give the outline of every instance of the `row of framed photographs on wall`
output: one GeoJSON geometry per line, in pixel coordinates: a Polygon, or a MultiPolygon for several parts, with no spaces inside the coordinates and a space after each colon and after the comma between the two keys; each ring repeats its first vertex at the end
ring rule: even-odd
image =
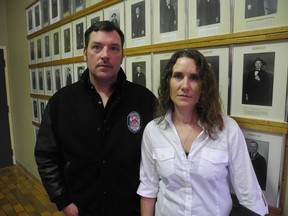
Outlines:
{"type": "MultiPolygon", "coordinates": [[[[219,84],[219,89],[223,104],[224,112],[230,115],[244,117],[269,120],[282,122],[287,120],[287,113],[286,109],[287,97],[287,77],[288,63],[286,58],[288,55],[288,41],[282,41],[280,42],[264,42],[245,45],[237,45],[221,47],[197,49],[206,57],[212,69],[219,84]]],[[[162,52],[160,53],[153,53],[144,55],[128,56],[124,58],[122,66],[126,74],[128,80],[137,83],[146,87],[152,91],[157,97],[158,88],[162,71],[173,52],[162,52]]],[[[36,68],[30,69],[31,85],[31,93],[50,95],[56,92],[59,88],[71,83],[76,82],[86,66],[85,62],[61,65],[43,68],[36,68]],[[60,79],[60,81],[55,80],[60,79]]]]}
{"type": "MultiPolygon", "coordinates": [[[[86,15],[82,20],[84,26],[88,27],[96,20],[109,20],[122,29],[126,36],[126,48],[133,47],[187,39],[191,38],[216,35],[242,31],[281,26],[287,26],[288,22],[288,5],[286,0],[267,0],[259,1],[243,0],[245,1],[219,0],[172,0],[168,1],[164,0],[125,0],[113,5],[86,15]]],[[[80,5],[84,5],[84,0],[82,0],[80,5]]],[[[40,0],[40,2],[45,1],[50,0],[40,0]]]]}

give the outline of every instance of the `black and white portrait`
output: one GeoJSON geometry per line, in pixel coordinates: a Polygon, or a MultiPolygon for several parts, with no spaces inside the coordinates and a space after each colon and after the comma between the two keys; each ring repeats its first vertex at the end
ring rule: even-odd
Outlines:
{"type": "Polygon", "coordinates": [[[42,59],[42,49],[41,42],[41,38],[38,38],[36,42],[37,48],[37,57],[38,61],[40,59],[42,59]]]}
{"type": "Polygon", "coordinates": [[[133,82],[143,86],[146,87],[146,62],[133,62],[132,65],[132,80],[133,82]]]}
{"type": "Polygon", "coordinates": [[[71,52],[71,34],[70,30],[71,30],[70,28],[66,28],[65,30],[64,28],[64,52],[67,53],[71,52]]]}
{"type": "Polygon", "coordinates": [[[142,1],[131,5],[131,19],[132,33],[131,37],[134,38],[143,37],[146,35],[145,22],[145,1],[142,1]]]}
{"type": "Polygon", "coordinates": [[[178,24],[177,19],[178,15],[178,0],[160,0],[160,33],[175,31],[178,29],[178,24]]]}
{"type": "Polygon", "coordinates": [[[59,1],[58,3],[59,0],[51,0],[51,18],[54,19],[58,17],[59,16],[58,12],[59,14],[59,9],[58,11],[59,5],[58,6],[59,1]]]}
{"type": "Polygon", "coordinates": [[[30,41],[30,60],[32,63],[35,59],[35,51],[34,46],[35,48],[34,43],[34,41],[30,41]]]}
{"type": "Polygon", "coordinates": [[[205,56],[206,61],[207,59],[208,64],[212,70],[214,74],[216,80],[219,86],[219,56],[205,56]]]}
{"type": "Polygon", "coordinates": [[[71,14],[71,0],[63,0],[62,5],[62,13],[63,17],[65,17],[71,14]]]}
{"type": "Polygon", "coordinates": [[[44,38],[45,48],[44,46],[45,52],[45,57],[50,57],[50,35],[46,35],[44,38]]]}
{"type": "Polygon", "coordinates": [[[62,81],[61,76],[61,72],[59,71],[61,71],[60,67],[58,68],[54,68],[54,84],[55,88],[54,90],[55,92],[59,90],[60,89],[62,85],[61,84],[61,79],[62,81]]]}
{"type": "Polygon", "coordinates": [[[84,47],[84,29],[83,25],[85,25],[81,22],[82,23],[78,23],[76,26],[76,45],[77,49],[83,49],[84,47]]]}
{"type": "Polygon", "coordinates": [[[33,11],[30,9],[28,12],[28,31],[32,31],[33,29],[33,11]]]}
{"type": "Polygon", "coordinates": [[[39,91],[44,91],[44,76],[42,68],[41,70],[38,70],[38,85],[39,83],[38,87],[39,85],[39,91]]]}
{"type": "Polygon", "coordinates": [[[45,70],[46,77],[45,81],[46,79],[46,90],[49,91],[47,92],[52,91],[52,81],[51,74],[51,70],[49,69],[50,70],[45,70]]]}
{"type": "Polygon", "coordinates": [[[267,15],[277,13],[277,8],[278,0],[245,0],[245,18],[249,18],[267,15]]]}
{"type": "Polygon", "coordinates": [[[275,56],[275,52],[271,52],[267,53],[262,53],[244,54],[243,77],[243,86],[242,103],[245,104],[257,105],[268,106],[272,106],[273,86],[274,72],[275,56]]]}
{"type": "Polygon", "coordinates": [[[115,26],[120,27],[120,14],[119,9],[115,9],[117,10],[111,12],[110,15],[110,20],[115,26]]]}
{"type": "Polygon", "coordinates": [[[59,36],[59,32],[55,32],[54,31],[53,36],[54,44],[53,42],[54,48],[54,53],[52,54],[56,55],[59,55],[60,53],[60,49],[59,36]]]}
{"type": "Polygon", "coordinates": [[[41,21],[40,8],[40,4],[37,4],[34,9],[35,17],[35,27],[37,28],[41,27],[41,21]]]}
{"type": "Polygon", "coordinates": [[[213,24],[220,23],[220,0],[197,0],[197,11],[196,15],[197,17],[196,22],[196,26],[202,26],[209,25],[213,24]]]}
{"type": "Polygon", "coordinates": [[[90,24],[93,25],[95,23],[100,21],[100,16],[95,16],[97,17],[92,18],[90,24]]]}
{"type": "Polygon", "coordinates": [[[48,0],[42,0],[42,8],[41,12],[42,10],[42,15],[43,25],[45,26],[49,24],[49,9],[48,0]]]}

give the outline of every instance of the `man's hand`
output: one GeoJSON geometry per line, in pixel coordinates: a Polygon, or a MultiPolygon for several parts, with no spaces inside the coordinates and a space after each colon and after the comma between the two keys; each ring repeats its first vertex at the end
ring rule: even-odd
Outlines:
{"type": "Polygon", "coordinates": [[[73,203],[69,204],[71,205],[66,206],[63,210],[63,212],[66,214],[64,215],[71,216],[78,216],[78,210],[77,206],[73,203]]]}

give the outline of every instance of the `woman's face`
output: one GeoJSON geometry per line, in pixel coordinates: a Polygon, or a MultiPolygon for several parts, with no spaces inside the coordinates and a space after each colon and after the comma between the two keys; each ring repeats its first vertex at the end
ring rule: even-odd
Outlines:
{"type": "Polygon", "coordinates": [[[172,69],[172,75],[170,81],[170,97],[174,104],[175,109],[183,109],[193,110],[199,99],[200,95],[202,82],[199,75],[194,59],[186,57],[178,58],[175,64],[172,69]]]}

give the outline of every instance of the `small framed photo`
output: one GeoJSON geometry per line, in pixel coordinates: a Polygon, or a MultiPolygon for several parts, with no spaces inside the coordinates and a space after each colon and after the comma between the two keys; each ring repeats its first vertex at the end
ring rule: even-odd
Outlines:
{"type": "Polygon", "coordinates": [[[102,1],[103,0],[85,0],[85,7],[87,8],[98,3],[102,1]]]}
{"type": "Polygon", "coordinates": [[[75,13],[79,11],[84,9],[85,7],[85,0],[73,0],[73,2],[74,6],[73,4],[74,13],[75,13]]]}
{"type": "Polygon", "coordinates": [[[32,105],[32,118],[33,122],[40,123],[39,109],[38,104],[38,99],[34,98],[31,99],[32,105]]]}
{"type": "Polygon", "coordinates": [[[64,58],[72,57],[73,55],[73,50],[72,33],[72,24],[71,22],[66,24],[62,26],[61,27],[61,45],[62,45],[61,49],[62,53],[61,57],[64,58]]]}
{"type": "Polygon", "coordinates": [[[147,45],[151,44],[151,22],[150,17],[151,19],[150,1],[138,0],[128,0],[125,4],[125,16],[130,18],[126,19],[126,32],[127,42],[126,47],[133,47],[147,45]]]}
{"type": "Polygon", "coordinates": [[[108,20],[114,23],[114,25],[118,26],[123,32],[123,33],[125,32],[125,28],[124,9],[124,2],[121,2],[119,3],[106,8],[104,8],[104,20],[108,20]]]}
{"type": "Polygon", "coordinates": [[[53,89],[52,74],[52,67],[45,67],[44,69],[45,81],[44,79],[45,86],[44,84],[45,88],[45,95],[52,95],[53,93],[53,89]]]}
{"type": "Polygon", "coordinates": [[[60,4],[60,0],[50,0],[49,4],[50,10],[50,24],[52,24],[60,20],[61,17],[61,13],[60,8],[61,8],[60,4]]]}
{"type": "Polygon", "coordinates": [[[227,47],[218,47],[220,48],[203,49],[199,49],[199,50],[205,57],[214,74],[219,86],[219,90],[221,97],[223,107],[223,111],[226,115],[228,112],[228,100],[229,80],[229,48],[227,47]]]}
{"type": "Polygon", "coordinates": [[[152,88],[151,69],[151,56],[149,53],[148,55],[130,56],[126,58],[126,71],[127,79],[132,82],[143,86],[151,90],[152,92],[152,88]]]}
{"type": "Polygon", "coordinates": [[[81,77],[87,66],[87,63],[85,62],[81,62],[79,63],[75,63],[74,66],[74,79],[73,77],[74,82],[78,82],[76,81],[80,80],[81,77]]]}
{"type": "Polygon", "coordinates": [[[154,95],[158,97],[158,89],[160,85],[160,81],[163,74],[166,66],[173,53],[174,52],[166,52],[164,53],[155,53],[153,56],[153,61],[152,74],[153,86],[152,90],[154,94],[154,95]]]}
{"type": "Polygon", "coordinates": [[[230,0],[209,0],[211,1],[203,0],[188,1],[188,26],[189,38],[203,37],[216,35],[230,33],[230,0]]]}
{"type": "Polygon", "coordinates": [[[34,15],[34,7],[28,7],[30,8],[26,9],[26,16],[27,28],[27,32],[28,34],[32,34],[35,30],[34,15]]]}
{"type": "Polygon", "coordinates": [[[61,48],[60,43],[61,45],[61,39],[60,28],[56,28],[56,29],[51,30],[51,36],[50,34],[51,40],[51,52],[52,60],[57,60],[61,58],[61,48]]]}
{"type": "Polygon", "coordinates": [[[29,40],[29,64],[35,64],[36,60],[35,49],[35,39],[33,38],[29,40]]]}
{"type": "Polygon", "coordinates": [[[254,170],[260,186],[267,201],[270,206],[278,208],[279,206],[281,187],[284,156],[285,142],[285,135],[279,134],[270,133],[254,131],[255,130],[242,129],[243,133],[245,137],[248,150],[254,170]]]}
{"type": "Polygon", "coordinates": [[[74,82],[73,77],[74,79],[73,75],[74,77],[73,72],[73,64],[64,64],[66,65],[62,65],[62,73],[63,87],[69,85],[70,85],[74,82]]]}
{"type": "Polygon", "coordinates": [[[62,0],[61,10],[62,9],[61,17],[64,18],[72,14],[73,13],[72,8],[73,4],[72,0],[62,0]]]}
{"type": "Polygon", "coordinates": [[[40,35],[36,37],[35,36],[36,54],[36,61],[37,63],[41,63],[43,61],[42,52],[42,36],[40,35]]]}
{"type": "Polygon", "coordinates": [[[84,32],[86,31],[86,19],[87,18],[83,17],[79,19],[78,19],[75,21],[73,21],[73,41],[73,45],[74,51],[73,49],[74,56],[79,56],[83,55],[83,51],[85,44],[84,32]]]}
{"type": "Polygon", "coordinates": [[[50,9],[49,0],[41,0],[41,4],[42,18],[42,23],[43,27],[45,27],[49,25],[50,23],[50,9]]]}
{"type": "Polygon", "coordinates": [[[249,45],[239,45],[235,46],[233,51],[232,70],[231,109],[231,115],[240,116],[278,121],[285,121],[285,117],[287,78],[287,73],[288,63],[286,58],[288,55],[288,42],[271,42],[269,43],[257,43],[249,45]]]}
{"type": "Polygon", "coordinates": [[[39,123],[41,123],[45,110],[46,106],[46,100],[42,99],[38,99],[38,104],[39,108],[38,106],[39,119],[39,123]]]}
{"type": "Polygon", "coordinates": [[[154,3],[154,23],[153,27],[154,31],[154,39],[153,43],[157,43],[181,40],[185,39],[185,29],[186,23],[185,25],[186,14],[185,16],[186,8],[185,1],[177,0],[172,0],[168,1],[164,0],[155,0],[154,3]]]}
{"type": "Polygon", "coordinates": [[[63,80],[62,75],[62,69],[61,65],[54,65],[56,66],[52,66],[52,75],[53,83],[52,85],[53,89],[53,93],[57,92],[58,90],[62,88],[63,85],[62,78],[63,80]]]}
{"type": "Polygon", "coordinates": [[[86,16],[86,19],[87,29],[94,23],[96,22],[103,21],[103,10],[98,10],[100,11],[97,11],[93,13],[86,16]]]}
{"type": "Polygon", "coordinates": [[[38,92],[39,94],[43,94],[43,96],[45,91],[44,84],[45,86],[44,79],[44,75],[45,77],[44,73],[44,69],[42,68],[37,68],[38,78],[38,92]]]}
{"type": "Polygon", "coordinates": [[[269,28],[280,26],[287,26],[288,22],[287,12],[288,10],[288,5],[286,0],[270,0],[260,1],[244,0],[242,1],[235,1],[234,6],[234,32],[238,32],[242,31],[258,29],[269,28]]]}
{"type": "Polygon", "coordinates": [[[35,27],[34,31],[37,31],[41,29],[42,27],[42,13],[40,1],[39,0],[36,4],[35,2],[33,9],[34,7],[34,13],[35,27]]]}
{"type": "Polygon", "coordinates": [[[31,93],[33,93],[37,94],[38,92],[38,74],[36,68],[32,68],[31,70],[30,68],[30,79],[31,93]]]}
{"type": "Polygon", "coordinates": [[[50,32],[45,32],[47,33],[42,34],[42,42],[43,52],[42,57],[43,55],[43,61],[51,61],[51,43],[50,34],[51,36],[50,32]]]}

